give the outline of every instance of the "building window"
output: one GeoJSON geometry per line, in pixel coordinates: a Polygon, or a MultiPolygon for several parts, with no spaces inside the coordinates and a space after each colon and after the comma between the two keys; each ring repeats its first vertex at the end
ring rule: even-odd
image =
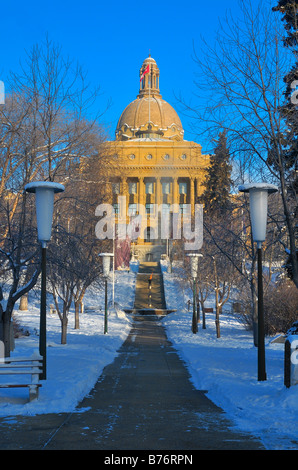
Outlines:
{"type": "Polygon", "coordinates": [[[163,182],[162,185],[162,193],[165,194],[170,194],[170,182],[163,182]]]}
{"type": "Polygon", "coordinates": [[[179,185],[179,194],[186,195],[187,193],[187,183],[185,182],[180,182],[179,185]]]}
{"type": "Polygon", "coordinates": [[[120,182],[116,182],[112,183],[112,190],[113,194],[120,194],[120,182]]]}
{"type": "Polygon", "coordinates": [[[153,194],[154,192],[154,183],[152,182],[146,182],[145,185],[145,190],[146,194],[153,194]]]}
{"type": "Polygon", "coordinates": [[[145,239],[145,240],[149,242],[151,239],[152,232],[151,234],[152,228],[150,226],[146,228],[145,231],[144,235],[145,239]]]}
{"type": "Polygon", "coordinates": [[[129,155],[129,159],[131,160],[134,160],[135,159],[135,155],[134,154],[130,154],[132,155],[129,155]]]}
{"type": "Polygon", "coordinates": [[[186,154],[183,154],[181,157],[182,160],[185,160],[187,158],[186,154]]]}
{"type": "Polygon", "coordinates": [[[187,204],[180,203],[179,205],[180,207],[180,212],[182,216],[184,214],[187,213],[187,204]]]}
{"type": "Polygon", "coordinates": [[[161,211],[161,216],[164,217],[170,214],[170,204],[166,203],[165,202],[162,206],[161,211]]]}
{"type": "Polygon", "coordinates": [[[170,159],[170,155],[168,154],[166,154],[163,156],[164,160],[169,160],[170,159]]]}
{"type": "Polygon", "coordinates": [[[128,215],[131,217],[133,217],[137,215],[137,204],[133,203],[134,204],[129,204],[128,209],[128,215]]]}
{"type": "Polygon", "coordinates": [[[119,215],[119,204],[118,203],[114,203],[113,206],[115,214],[115,215],[119,215]]]}
{"type": "Polygon", "coordinates": [[[145,207],[146,207],[146,214],[153,214],[153,204],[149,203],[147,203],[145,207]]]}
{"type": "MultiPolygon", "coordinates": [[[[151,160],[153,158],[151,154],[149,154],[146,156],[147,160],[151,160]]],[[[149,133],[148,136],[149,138],[149,133]]]]}
{"type": "Polygon", "coordinates": [[[137,194],[137,182],[130,182],[128,183],[129,189],[129,194],[137,194]]]}

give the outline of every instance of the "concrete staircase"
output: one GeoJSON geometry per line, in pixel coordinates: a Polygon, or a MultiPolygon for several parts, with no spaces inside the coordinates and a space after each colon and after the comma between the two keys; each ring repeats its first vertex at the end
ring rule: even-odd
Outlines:
{"type": "Polygon", "coordinates": [[[134,307],[136,309],[152,308],[157,309],[165,309],[166,306],[164,298],[164,294],[163,281],[159,263],[149,262],[140,264],[138,273],[136,281],[136,289],[134,307]],[[149,290],[149,279],[152,274],[151,288],[149,290]]]}
{"type": "Polygon", "coordinates": [[[127,312],[142,315],[153,315],[151,314],[160,315],[166,315],[174,310],[167,310],[166,307],[164,292],[163,279],[159,262],[144,262],[139,265],[139,270],[137,275],[134,308],[124,310],[127,312]],[[149,279],[152,274],[151,288],[149,288],[149,279]]]}

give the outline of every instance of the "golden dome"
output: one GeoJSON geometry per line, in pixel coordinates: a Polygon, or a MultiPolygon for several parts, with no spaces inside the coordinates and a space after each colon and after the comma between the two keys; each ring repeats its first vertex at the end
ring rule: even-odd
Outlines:
{"type": "Polygon", "coordinates": [[[180,119],[174,108],[161,97],[159,89],[159,70],[154,59],[149,56],[144,62],[140,70],[140,89],[139,94],[136,99],[127,106],[121,115],[116,128],[116,136],[117,140],[127,140],[141,138],[153,138],[171,140],[183,140],[183,133],[184,133],[180,119]]]}

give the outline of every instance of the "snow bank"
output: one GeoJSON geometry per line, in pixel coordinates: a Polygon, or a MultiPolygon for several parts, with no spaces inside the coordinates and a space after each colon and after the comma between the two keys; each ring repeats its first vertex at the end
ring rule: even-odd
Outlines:
{"type": "MultiPolygon", "coordinates": [[[[175,273],[169,275],[164,269],[164,281],[168,308],[174,308],[178,303],[179,311],[167,316],[163,321],[169,339],[177,350],[189,369],[195,388],[207,390],[207,395],[214,403],[222,408],[239,429],[253,433],[260,438],[268,449],[298,449],[298,385],[287,389],[284,385],[284,345],[270,343],[270,338],[266,338],[266,358],[267,380],[263,382],[257,381],[257,350],[254,346],[251,332],[245,330],[243,325],[232,314],[226,313],[221,314],[220,318],[221,338],[216,338],[215,321],[215,314],[206,314],[206,327],[204,331],[200,322],[198,333],[194,335],[191,331],[191,323],[192,311],[187,311],[187,299],[192,299],[192,293],[181,283],[175,273]]],[[[206,307],[215,307],[212,299],[206,303],[206,307]]]]}
{"type": "MultiPolygon", "coordinates": [[[[261,439],[267,449],[298,449],[298,385],[287,390],[283,384],[283,376],[284,344],[271,344],[269,339],[266,340],[266,353],[267,381],[257,382],[257,351],[253,344],[252,336],[234,316],[225,312],[220,316],[221,338],[216,338],[214,314],[207,314],[206,330],[202,330],[200,323],[197,335],[191,333],[191,321],[192,311],[187,311],[187,300],[193,297],[184,282],[179,282],[179,269],[174,269],[172,274],[166,273],[166,266],[163,264],[164,283],[167,307],[177,309],[177,313],[172,313],[162,320],[169,338],[188,368],[195,386],[199,389],[207,390],[207,396],[225,411],[229,419],[241,430],[250,432],[261,439]]],[[[85,313],[80,316],[80,330],[74,330],[74,318],[70,315],[67,339],[67,345],[60,345],[60,323],[56,315],[48,315],[47,379],[41,388],[39,400],[28,403],[28,390],[0,390],[0,416],[25,415],[66,412],[74,411],[77,404],[93,387],[105,366],[113,361],[118,349],[126,338],[130,330],[131,317],[125,315],[122,309],[133,306],[136,271],[133,267],[132,272],[120,271],[115,272],[115,293],[116,309],[110,313],[108,323],[108,335],[103,335],[104,321],[104,289],[90,289],[85,299],[85,313]]],[[[39,314],[39,298],[32,298],[29,312],[16,312],[16,316],[23,325],[30,330],[31,335],[16,340],[15,355],[28,355],[38,348],[39,314]]],[[[212,298],[206,306],[213,307],[212,298]]],[[[109,299],[111,300],[111,283],[109,289],[109,299]]]]}
{"type": "MultiPolygon", "coordinates": [[[[81,399],[90,392],[105,366],[113,361],[118,349],[126,338],[131,328],[131,318],[124,313],[122,307],[133,307],[136,273],[118,270],[115,274],[115,309],[109,308],[108,327],[108,334],[104,335],[104,290],[99,288],[90,289],[84,300],[86,310],[80,316],[80,329],[74,330],[74,316],[72,310],[69,316],[69,320],[66,345],[61,345],[61,325],[58,316],[47,314],[47,379],[42,382],[38,400],[28,402],[29,393],[27,389],[0,389],[0,416],[17,415],[28,415],[65,412],[73,411],[81,399]]],[[[29,331],[30,335],[15,339],[15,348],[11,355],[20,356],[29,356],[39,348],[39,301],[38,296],[29,298],[29,308],[27,312],[15,311],[15,316],[19,323],[29,331]]],[[[108,289],[108,299],[111,306],[112,294],[112,285],[110,281],[108,289]]],[[[0,376],[1,383],[14,381],[8,376],[0,376]]],[[[50,296],[47,304],[53,303],[50,296]]]]}

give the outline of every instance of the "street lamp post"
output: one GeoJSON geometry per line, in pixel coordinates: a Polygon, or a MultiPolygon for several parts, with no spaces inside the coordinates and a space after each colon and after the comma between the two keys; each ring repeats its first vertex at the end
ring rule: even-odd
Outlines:
{"type": "Polygon", "coordinates": [[[108,309],[107,292],[107,288],[108,278],[110,271],[110,259],[114,257],[114,253],[101,253],[100,255],[103,259],[103,273],[105,280],[105,304],[104,325],[104,334],[107,334],[108,330],[108,309]]]}
{"type": "Polygon", "coordinates": [[[51,238],[52,221],[54,201],[54,193],[63,192],[65,187],[59,183],[39,181],[41,182],[33,182],[26,185],[25,190],[30,193],[35,193],[36,213],[37,222],[38,238],[41,244],[41,290],[40,313],[39,353],[43,358],[43,370],[40,376],[40,380],[46,380],[47,365],[46,356],[46,275],[47,243],[51,238]]]}
{"type": "Polygon", "coordinates": [[[191,275],[193,279],[193,306],[192,327],[192,331],[195,335],[196,334],[198,330],[197,321],[196,300],[196,280],[198,272],[198,261],[199,257],[202,257],[202,254],[196,253],[190,253],[186,255],[190,257],[191,269],[191,275]]]}
{"type": "Polygon", "coordinates": [[[253,239],[257,244],[258,276],[258,381],[266,381],[265,346],[264,319],[263,294],[263,284],[262,261],[262,242],[264,242],[266,238],[267,215],[268,201],[268,194],[276,192],[279,189],[275,185],[264,183],[253,183],[239,186],[239,192],[249,192],[250,208],[250,215],[253,239]]]}

